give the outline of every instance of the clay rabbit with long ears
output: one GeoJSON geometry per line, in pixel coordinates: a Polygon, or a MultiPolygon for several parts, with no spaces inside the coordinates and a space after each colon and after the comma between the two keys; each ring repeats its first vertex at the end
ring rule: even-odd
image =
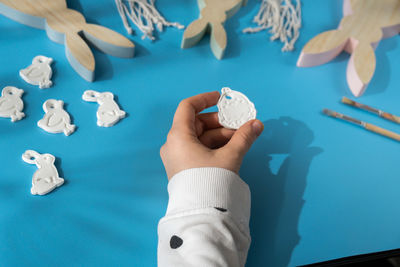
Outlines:
{"type": "Polygon", "coordinates": [[[34,164],[39,168],[34,174],[32,180],[32,184],[31,193],[34,195],[44,195],[50,192],[57,187],[61,186],[64,182],[64,179],[59,177],[58,171],[54,165],[55,159],[54,155],[48,154],[40,154],[37,152],[32,150],[28,150],[22,155],[22,159],[26,162],[30,164],[34,164]]]}
{"type": "Polygon", "coordinates": [[[303,49],[298,61],[297,65],[303,67],[315,66],[329,62],[344,50],[351,54],[347,69],[347,81],[352,92],[357,97],[362,95],[373,76],[376,65],[376,60],[374,50],[382,38],[392,37],[400,32],[400,0],[344,0],[344,16],[337,30],[332,30],[321,33],[308,42],[303,49]]]}
{"type": "Polygon", "coordinates": [[[88,43],[105,53],[119,57],[133,57],[134,53],[134,45],[131,41],[120,34],[103,26],[87,23],[83,15],[77,11],[68,8],[65,0],[0,0],[0,13],[7,17],[27,25],[45,30],[48,36],[51,40],[64,45],[67,58],[73,68],[80,76],[89,81],[94,81],[95,60],[88,43]]]}
{"type": "Polygon", "coordinates": [[[22,101],[21,97],[24,92],[23,90],[12,86],[6,86],[2,91],[2,95],[0,98],[0,117],[11,118],[11,121],[14,122],[22,119],[25,115],[22,111],[24,107],[23,101],[22,101]]]}
{"type": "Polygon", "coordinates": [[[82,96],[83,100],[91,102],[96,102],[100,105],[97,112],[97,126],[108,127],[112,126],[116,123],[121,119],[125,117],[126,115],[125,111],[121,110],[118,105],[114,100],[114,95],[110,92],[105,92],[101,93],[96,91],[90,90],[86,90],[82,96]]]}

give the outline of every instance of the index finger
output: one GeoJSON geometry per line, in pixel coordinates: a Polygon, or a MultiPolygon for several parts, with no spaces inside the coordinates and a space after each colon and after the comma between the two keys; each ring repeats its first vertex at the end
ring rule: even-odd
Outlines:
{"type": "Polygon", "coordinates": [[[181,101],[176,111],[173,122],[173,128],[179,128],[182,130],[186,130],[195,133],[195,123],[196,115],[203,110],[217,104],[220,95],[218,91],[213,91],[215,92],[210,92],[201,94],[185,99],[181,101]]]}

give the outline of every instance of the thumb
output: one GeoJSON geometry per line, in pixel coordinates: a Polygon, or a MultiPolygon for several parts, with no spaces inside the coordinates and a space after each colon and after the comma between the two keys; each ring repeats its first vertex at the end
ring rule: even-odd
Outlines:
{"type": "Polygon", "coordinates": [[[246,123],[239,128],[234,134],[230,140],[225,147],[226,148],[233,152],[241,157],[243,157],[250,148],[253,143],[262,132],[264,128],[264,126],[262,122],[258,120],[253,120],[246,123]]]}

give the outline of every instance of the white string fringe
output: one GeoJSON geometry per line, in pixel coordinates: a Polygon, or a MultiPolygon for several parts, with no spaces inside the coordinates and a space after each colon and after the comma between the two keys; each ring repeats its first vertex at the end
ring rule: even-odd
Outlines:
{"type": "Polygon", "coordinates": [[[148,38],[152,40],[155,40],[153,33],[155,29],[154,26],[156,26],[159,31],[162,32],[164,26],[168,27],[170,26],[175,27],[183,30],[184,26],[176,22],[173,23],[166,21],[164,17],[159,13],[155,7],[155,0],[115,0],[116,4],[124,26],[129,34],[134,33],[128,22],[128,18],[141,30],[143,34],[142,39],[148,38]]]}
{"type": "Polygon", "coordinates": [[[292,0],[262,0],[261,6],[258,14],[254,17],[253,22],[258,24],[258,27],[251,28],[250,27],[243,30],[244,33],[255,33],[270,28],[269,32],[272,34],[271,41],[278,39],[278,37],[283,44],[282,51],[290,51],[294,49],[294,44],[297,40],[299,36],[299,30],[301,27],[301,7],[300,0],[295,0],[296,6],[293,5],[292,0]]]}

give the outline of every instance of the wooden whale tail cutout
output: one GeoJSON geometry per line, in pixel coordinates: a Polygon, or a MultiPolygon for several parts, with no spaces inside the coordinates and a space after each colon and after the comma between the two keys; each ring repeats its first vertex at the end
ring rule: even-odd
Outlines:
{"type": "Polygon", "coordinates": [[[46,30],[48,37],[53,41],[65,45],[66,57],[75,71],[82,77],[88,81],[94,81],[95,60],[92,52],[87,43],[89,43],[104,53],[119,57],[133,57],[135,46],[131,41],[120,34],[103,26],[92,24],[88,24],[82,14],[72,9],[68,9],[65,0],[0,0],[0,13],[9,18],[26,25],[37,28],[46,30]]]}
{"type": "Polygon", "coordinates": [[[197,44],[203,37],[206,32],[210,32],[210,46],[214,56],[218,59],[222,59],[227,45],[227,35],[224,26],[226,19],[234,15],[239,10],[241,6],[246,4],[248,0],[198,0],[198,4],[200,9],[200,14],[199,18],[191,23],[184,32],[181,47],[182,49],[189,48],[197,44]]]}
{"type": "Polygon", "coordinates": [[[297,66],[302,67],[310,67],[327,63],[336,57],[344,50],[351,54],[347,68],[347,82],[352,93],[357,97],[361,96],[364,92],[372,78],[376,67],[376,59],[374,50],[382,39],[394,36],[400,32],[400,0],[344,0],[343,8],[345,17],[344,15],[337,30],[332,30],[321,33],[310,40],[304,47],[297,62],[297,66]]]}

